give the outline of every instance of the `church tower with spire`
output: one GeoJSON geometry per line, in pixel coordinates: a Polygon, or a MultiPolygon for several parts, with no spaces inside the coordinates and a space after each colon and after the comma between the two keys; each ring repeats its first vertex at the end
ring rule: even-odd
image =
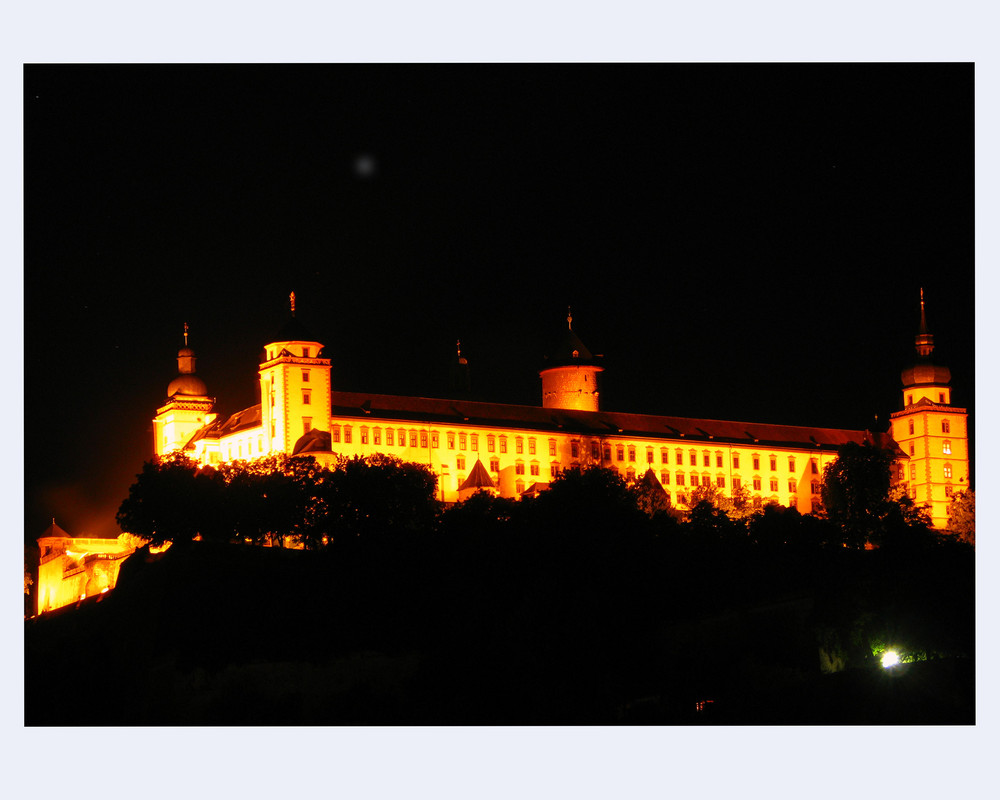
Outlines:
{"type": "Polygon", "coordinates": [[[949,368],[933,364],[934,337],[928,330],[924,297],[922,288],[920,294],[920,321],[915,343],[917,357],[915,363],[901,372],[903,409],[891,414],[891,435],[909,459],[900,465],[898,479],[916,504],[928,506],[935,528],[946,528],[949,507],[953,493],[969,490],[969,467],[967,409],[952,405],[951,375],[949,368]]]}
{"type": "Polygon", "coordinates": [[[570,309],[567,316],[567,327],[546,358],[546,366],[539,372],[542,382],[542,407],[574,410],[599,411],[599,396],[598,375],[604,368],[599,363],[602,357],[591,353],[572,329],[572,317],[570,309]]]}
{"type": "Polygon", "coordinates": [[[259,373],[261,392],[261,421],[266,452],[291,454],[299,438],[313,430],[329,432],[332,396],[330,359],[324,357],[322,343],[295,317],[295,293],[291,292],[290,299],[291,316],[273,340],[265,346],[259,373]]]}
{"type": "Polygon", "coordinates": [[[184,345],[177,353],[178,374],[167,387],[167,400],[157,411],[153,421],[154,451],[158,457],[183,448],[195,433],[214,420],[215,415],[211,413],[215,400],[208,396],[205,382],[197,376],[195,367],[196,359],[195,353],[188,345],[188,324],[184,323],[184,345]]]}

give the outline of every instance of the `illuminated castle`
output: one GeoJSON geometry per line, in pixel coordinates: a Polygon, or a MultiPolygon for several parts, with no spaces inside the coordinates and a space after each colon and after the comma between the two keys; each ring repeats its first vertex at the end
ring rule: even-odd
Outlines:
{"type": "MultiPolygon", "coordinates": [[[[935,526],[944,528],[951,493],[968,488],[969,472],[966,410],[951,406],[950,371],[929,362],[934,338],[928,333],[921,292],[921,322],[916,341],[918,362],[903,372],[904,409],[893,414],[891,434],[846,430],[610,412],[600,409],[599,377],[602,357],[591,353],[572,329],[571,315],[559,345],[550,352],[541,374],[542,405],[533,406],[335,391],[324,347],[294,316],[294,293],[291,318],[265,349],[259,369],[261,403],[221,420],[213,411],[214,402],[195,370],[195,354],[188,346],[186,325],[183,348],[178,352],[178,373],[153,421],[156,455],[182,450],[204,465],[276,454],[312,454],[321,460],[382,452],[428,466],[437,476],[439,499],[452,503],[482,488],[510,498],[539,492],[564,469],[598,466],[614,469],[630,481],[652,472],[674,504],[685,507],[693,486],[715,486],[727,494],[743,486],[756,503],[774,502],[808,512],[819,503],[823,470],[844,443],[867,441],[893,450],[897,460],[895,478],[918,504],[929,504],[935,526]]],[[[467,367],[459,352],[456,367],[460,383],[467,367]]]]}

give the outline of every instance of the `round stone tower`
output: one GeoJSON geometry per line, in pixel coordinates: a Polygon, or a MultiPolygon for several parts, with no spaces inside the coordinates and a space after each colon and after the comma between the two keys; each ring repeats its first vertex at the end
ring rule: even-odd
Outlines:
{"type": "Polygon", "coordinates": [[[558,408],[570,410],[599,411],[599,393],[598,375],[605,369],[599,363],[602,357],[591,353],[572,329],[572,316],[570,312],[567,317],[567,327],[546,358],[546,365],[539,372],[542,382],[542,406],[546,408],[558,408]]]}

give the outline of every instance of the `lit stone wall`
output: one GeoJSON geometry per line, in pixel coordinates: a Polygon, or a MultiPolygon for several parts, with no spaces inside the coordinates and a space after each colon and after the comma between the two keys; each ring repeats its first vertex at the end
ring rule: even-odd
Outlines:
{"type": "Polygon", "coordinates": [[[37,612],[41,613],[74,603],[82,598],[114,588],[121,564],[135,549],[122,539],[108,539],[64,537],[44,537],[38,540],[41,555],[39,564],[37,598],[37,612]]]}
{"type": "Polygon", "coordinates": [[[595,411],[599,410],[599,398],[598,375],[604,368],[585,365],[571,365],[546,369],[541,372],[542,386],[542,406],[548,408],[559,408],[572,410],[595,411]]]}

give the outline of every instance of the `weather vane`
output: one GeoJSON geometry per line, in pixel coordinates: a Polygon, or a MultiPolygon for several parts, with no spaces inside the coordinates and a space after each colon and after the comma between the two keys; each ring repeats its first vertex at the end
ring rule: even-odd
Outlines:
{"type": "Polygon", "coordinates": [[[294,291],[290,293],[290,301],[291,313],[293,317],[295,314],[295,295],[294,291]]]}
{"type": "Polygon", "coordinates": [[[184,346],[187,347],[188,345],[188,323],[184,322],[184,346]]]}

